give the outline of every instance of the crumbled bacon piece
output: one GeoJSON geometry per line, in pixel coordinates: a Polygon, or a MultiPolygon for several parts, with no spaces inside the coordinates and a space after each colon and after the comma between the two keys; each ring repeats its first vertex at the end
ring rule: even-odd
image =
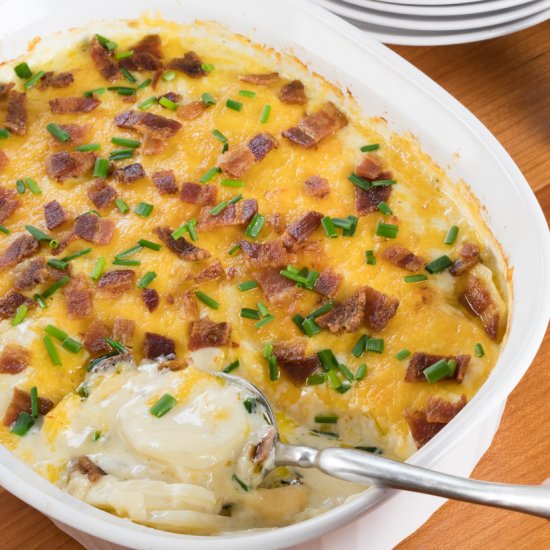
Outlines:
{"type": "Polygon", "coordinates": [[[362,178],[366,179],[370,181],[375,180],[380,177],[383,171],[383,162],[381,158],[374,154],[370,153],[370,154],[364,156],[359,165],[355,169],[355,173],[362,178]]]}
{"type": "Polygon", "coordinates": [[[198,317],[199,310],[195,294],[191,291],[185,291],[182,296],[183,307],[186,314],[191,317],[198,317]]]}
{"type": "Polygon", "coordinates": [[[23,371],[30,363],[31,353],[28,349],[17,344],[9,343],[5,345],[0,353],[0,374],[16,374],[23,371]]]}
{"type": "Polygon", "coordinates": [[[146,135],[151,138],[158,139],[165,139],[171,137],[177,133],[182,127],[181,123],[172,119],[151,113],[145,112],[138,112],[130,110],[120,114],[115,117],[115,121],[116,125],[123,128],[136,130],[146,135]]]}
{"type": "Polygon", "coordinates": [[[155,333],[147,332],[146,331],[143,346],[143,357],[150,359],[156,359],[162,356],[175,355],[175,342],[171,339],[155,333]]]}
{"type": "Polygon", "coordinates": [[[53,71],[47,71],[42,77],[38,86],[39,89],[43,90],[49,87],[56,88],[64,88],[69,86],[74,82],[74,78],[71,72],[63,72],[55,74],[53,71]]]}
{"type": "Polygon", "coordinates": [[[0,149],[0,173],[9,163],[9,157],[5,154],[3,150],[0,149]]]}
{"type": "Polygon", "coordinates": [[[285,232],[282,237],[282,241],[287,249],[292,250],[298,245],[310,237],[320,225],[324,214],[314,211],[310,211],[287,227],[285,232]]]}
{"type": "Polygon", "coordinates": [[[256,272],[255,277],[260,287],[265,298],[269,303],[278,304],[287,301],[294,300],[299,292],[299,290],[294,281],[280,275],[280,267],[272,267],[256,272]]]}
{"type": "Polygon", "coordinates": [[[201,185],[190,182],[187,182],[183,184],[180,194],[180,199],[182,202],[204,206],[216,204],[217,194],[217,186],[207,184],[201,185]]]}
{"type": "Polygon", "coordinates": [[[53,114],[80,113],[88,113],[96,109],[101,104],[100,100],[94,97],[62,97],[49,100],[50,109],[53,114]]]}
{"type": "Polygon", "coordinates": [[[183,370],[188,367],[188,362],[185,360],[179,360],[175,359],[173,360],[168,360],[163,362],[160,366],[160,368],[166,368],[174,372],[180,371],[183,370]]]}
{"type": "Polygon", "coordinates": [[[183,57],[172,59],[168,64],[168,68],[182,72],[193,78],[198,78],[207,74],[202,65],[203,65],[202,61],[196,52],[190,51],[185,53],[183,57]]]}
{"type": "Polygon", "coordinates": [[[315,281],[314,286],[315,291],[321,294],[330,298],[333,298],[336,294],[340,285],[343,280],[343,276],[335,272],[331,268],[327,268],[321,272],[317,280],[315,281]]]}
{"type": "Polygon", "coordinates": [[[171,170],[163,170],[154,172],[152,176],[152,180],[161,195],[166,194],[172,194],[177,193],[178,189],[173,171],[171,170]]]}
{"type": "Polygon", "coordinates": [[[368,286],[363,287],[366,296],[365,315],[365,320],[367,325],[374,330],[379,331],[384,329],[396,313],[399,305],[399,300],[389,296],[375,289],[368,286]]]}
{"type": "Polygon", "coordinates": [[[97,209],[102,209],[113,204],[117,196],[117,193],[114,188],[103,179],[98,179],[88,187],[86,192],[88,197],[97,209]]]}
{"type": "Polygon", "coordinates": [[[428,397],[426,408],[426,420],[431,423],[448,423],[464,408],[467,403],[466,395],[462,394],[460,398],[457,402],[452,403],[441,398],[432,396],[428,397]]]}
{"type": "Polygon", "coordinates": [[[69,178],[77,178],[92,170],[95,164],[96,156],[93,152],[70,152],[65,152],[54,153],[46,158],[46,170],[49,177],[61,182],[69,178]]]}
{"type": "Polygon", "coordinates": [[[397,266],[412,272],[416,272],[423,268],[426,263],[424,258],[415,254],[406,248],[398,245],[392,245],[384,250],[381,255],[383,259],[397,266]]]}
{"type": "Polygon", "coordinates": [[[277,358],[277,363],[281,369],[290,379],[295,384],[300,386],[304,384],[309,376],[315,372],[321,365],[320,361],[316,355],[305,357],[305,342],[298,340],[287,342],[274,344],[273,349],[273,355],[277,358]]]}
{"type": "Polygon", "coordinates": [[[220,347],[230,343],[231,327],[227,322],[215,323],[206,317],[191,322],[189,328],[188,350],[193,351],[203,348],[212,347],[220,347]]]}
{"type": "Polygon", "coordinates": [[[282,133],[283,137],[304,148],[308,149],[318,145],[321,140],[344,127],[348,124],[348,120],[342,112],[337,109],[333,103],[327,101],[320,110],[312,114],[308,114],[299,122],[298,126],[292,127],[282,133]]]}
{"type": "Polygon", "coordinates": [[[42,284],[55,277],[54,272],[59,275],[61,272],[48,266],[45,257],[41,256],[30,260],[19,266],[14,269],[14,288],[17,290],[31,290],[39,284],[42,284]]]}
{"type": "Polygon", "coordinates": [[[19,293],[14,291],[7,292],[7,294],[0,298],[0,320],[7,319],[13,317],[17,311],[18,307],[22,305],[26,305],[30,309],[34,307],[36,302],[19,293]]]}
{"type": "Polygon", "coordinates": [[[50,137],[52,145],[58,146],[71,145],[77,145],[83,143],[88,134],[90,130],[90,126],[86,124],[62,124],[64,125],[59,125],[61,129],[69,134],[69,139],[67,143],[61,143],[53,136],[50,137]]]}
{"type": "Polygon", "coordinates": [[[442,359],[448,361],[452,359],[456,361],[457,363],[453,379],[460,383],[463,381],[467,367],[470,361],[471,357],[470,355],[459,355],[455,356],[451,355],[447,356],[439,355],[435,355],[419,352],[417,352],[412,355],[408,365],[404,380],[407,382],[419,382],[426,381],[424,374],[424,370],[442,359]]]}
{"type": "Polygon", "coordinates": [[[197,228],[206,231],[222,227],[238,225],[247,225],[258,211],[258,204],[256,199],[244,199],[236,203],[230,204],[219,214],[213,217],[210,213],[211,208],[205,208],[201,209],[198,218],[197,228]]]}
{"type": "Polygon", "coordinates": [[[299,80],[293,80],[283,86],[280,91],[278,96],[281,102],[289,104],[304,104],[307,102],[307,98],[305,94],[305,88],[303,83],[299,80]]]}
{"type": "Polygon", "coordinates": [[[317,324],[321,327],[329,329],[332,333],[347,332],[354,332],[359,329],[365,317],[365,310],[367,302],[367,297],[364,286],[355,292],[344,301],[334,306],[332,310],[316,319],[317,324]]]}
{"type": "Polygon", "coordinates": [[[158,307],[160,300],[157,290],[149,288],[142,289],[142,299],[145,305],[149,312],[155,311],[158,307]]]}
{"type": "Polygon", "coordinates": [[[53,200],[44,205],[44,214],[46,226],[48,230],[52,230],[58,228],[66,222],[68,218],[67,214],[65,210],[60,203],[55,200],[53,200]]]}
{"type": "Polygon", "coordinates": [[[262,464],[266,462],[269,458],[275,444],[277,432],[273,426],[269,426],[266,432],[257,445],[254,451],[254,455],[253,460],[256,464],[262,464]]]}
{"type": "Polygon", "coordinates": [[[367,215],[377,211],[379,202],[387,202],[392,192],[392,186],[385,186],[373,187],[367,190],[355,186],[356,209],[360,215],[367,215]]]}
{"type": "Polygon", "coordinates": [[[478,244],[466,242],[460,250],[460,258],[455,261],[449,270],[449,273],[453,276],[457,277],[463,274],[480,261],[480,248],[478,244]]]}
{"type": "Polygon", "coordinates": [[[9,92],[14,88],[15,84],[14,82],[8,82],[6,83],[0,83],[0,100],[1,100],[8,96],[9,92]]]}
{"type": "Polygon", "coordinates": [[[113,58],[111,53],[99,43],[97,36],[94,36],[90,48],[90,54],[94,63],[104,78],[110,81],[114,81],[120,77],[119,69],[113,58]]]}
{"type": "Polygon", "coordinates": [[[212,280],[214,280],[225,276],[225,272],[222,264],[220,260],[216,259],[206,268],[202,270],[194,276],[194,281],[198,284],[212,280]]]}
{"type": "Polygon", "coordinates": [[[294,340],[273,344],[273,354],[276,358],[278,363],[282,363],[299,360],[304,357],[307,345],[303,339],[296,339],[294,340]]]}
{"type": "Polygon", "coordinates": [[[128,49],[133,52],[133,55],[123,59],[119,63],[120,67],[133,71],[153,70],[156,71],[163,68],[160,36],[156,34],[144,36],[137,44],[135,44],[128,49]]]}
{"type": "Polygon", "coordinates": [[[247,146],[249,150],[253,153],[255,161],[258,162],[264,159],[267,154],[273,149],[278,148],[279,143],[274,136],[269,133],[266,132],[255,135],[248,143],[247,146]]]}
{"type": "Polygon", "coordinates": [[[278,147],[278,141],[269,133],[256,134],[246,145],[240,145],[229,150],[222,155],[219,164],[221,169],[234,178],[239,178],[245,174],[254,164],[263,160],[268,153],[273,149],[278,147]]]}
{"type": "Polygon", "coordinates": [[[95,319],[87,327],[83,340],[83,345],[88,352],[92,354],[100,354],[110,351],[110,347],[104,339],[110,336],[108,329],[101,320],[95,319]]]}
{"type": "Polygon", "coordinates": [[[183,98],[181,94],[174,92],[168,92],[156,98],[159,100],[162,98],[165,98],[175,103],[181,102],[182,98],[183,98]]]}
{"type": "Polygon", "coordinates": [[[178,107],[176,114],[177,117],[184,120],[192,120],[196,118],[200,115],[207,110],[208,106],[202,101],[194,101],[187,104],[178,107]]]}
{"type": "Polygon", "coordinates": [[[246,260],[251,266],[259,268],[268,267],[276,267],[290,263],[290,258],[289,253],[283,244],[280,240],[275,240],[265,243],[260,243],[252,242],[242,239],[240,242],[241,248],[245,256],[246,260]]]}
{"type": "Polygon", "coordinates": [[[285,221],[282,215],[277,213],[267,217],[267,222],[271,225],[277,234],[282,234],[286,227],[285,221]]]}
{"type": "Polygon", "coordinates": [[[98,282],[98,288],[103,291],[111,293],[113,295],[120,295],[134,287],[135,273],[132,269],[123,269],[121,270],[114,270],[106,272],[102,275],[98,282]]]}
{"type": "Polygon", "coordinates": [[[317,198],[323,198],[327,197],[330,193],[330,188],[328,180],[317,175],[314,175],[305,180],[304,184],[306,193],[310,196],[317,198]]]}
{"type": "Polygon", "coordinates": [[[172,237],[172,230],[166,226],[163,226],[155,228],[154,232],[165,245],[180,258],[186,261],[194,261],[207,259],[211,256],[209,252],[196,246],[182,237],[178,238],[177,240],[172,237]]]}
{"type": "Polygon", "coordinates": [[[447,425],[444,423],[431,423],[427,421],[425,412],[417,410],[407,410],[404,415],[408,425],[412,437],[418,449],[422,447],[443,429],[447,425]]]}
{"type": "Polygon", "coordinates": [[[71,319],[83,319],[88,318],[92,315],[93,305],[93,291],[87,277],[82,274],[78,274],[70,278],[69,282],[63,287],[63,295],[65,300],[68,317],[71,319]]]}
{"type": "Polygon", "coordinates": [[[491,339],[496,340],[498,336],[500,321],[500,313],[498,305],[496,304],[486,283],[480,278],[475,275],[470,274],[468,278],[464,292],[460,297],[460,301],[475,315],[479,317],[483,324],[487,333],[491,339]]]}
{"type": "Polygon", "coordinates": [[[75,469],[81,473],[87,476],[90,482],[94,483],[104,476],[107,475],[105,471],[98,466],[87,457],[85,456],[79,457],[74,466],[75,469]]]}
{"type": "Polygon", "coordinates": [[[148,156],[157,155],[165,149],[167,145],[166,139],[162,138],[155,138],[148,135],[145,135],[141,149],[142,155],[148,156]]]}
{"type": "Polygon", "coordinates": [[[6,220],[18,209],[21,204],[20,200],[17,198],[17,194],[14,190],[3,188],[5,187],[0,186],[0,224],[6,220]]]}
{"type": "Polygon", "coordinates": [[[24,234],[12,241],[8,246],[0,255],[0,270],[17,265],[19,263],[24,259],[30,257],[39,250],[40,246],[39,242],[31,235],[24,234]]]}
{"type": "Polygon", "coordinates": [[[122,318],[115,318],[112,329],[112,338],[125,346],[131,346],[136,323],[135,321],[122,318]]]}
{"type": "Polygon", "coordinates": [[[75,220],[74,229],[74,234],[79,237],[89,242],[101,245],[109,244],[114,234],[115,228],[115,222],[111,220],[100,217],[92,213],[88,213],[80,216],[75,220]]]}
{"type": "Polygon", "coordinates": [[[279,75],[276,71],[271,73],[255,74],[243,74],[239,75],[239,80],[249,83],[260,85],[270,85],[279,81],[279,75]]]}
{"type": "MultiPolygon", "coordinates": [[[[23,411],[31,415],[32,411],[31,398],[29,393],[18,388],[14,388],[12,398],[6,410],[3,420],[3,424],[6,426],[11,426],[23,411]]],[[[39,396],[38,400],[39,410],[39,414],[45,415],[54,408],[54,403],[48,399],[39,396]]]]}
{"type": "Polygon", "coordinates": [[[27,109],[26,94],[11,90],[8,95],[8,101],[6,119],[4,125],[6,129],[15,134],[20,135],[26,135],[28,116],[27,109]]]}
{"type": "Polygon", "coordinates": [[[54,256],[58,255],[66,249],[69,244],[77,238],[77,237],[72,229],[71,230],[63,231],[57,235],[56,239],[59,243],[57,247],[52,249],[51,252],[54,256]]]}
{"type": "Polygon", "coordinates": [[[141,179],[145,177],[146,175],[144,170],[142,164],[138,163],[135,163],[116,169],[113,173],[115,180],[121,183],[132,183],[141,179]]]}

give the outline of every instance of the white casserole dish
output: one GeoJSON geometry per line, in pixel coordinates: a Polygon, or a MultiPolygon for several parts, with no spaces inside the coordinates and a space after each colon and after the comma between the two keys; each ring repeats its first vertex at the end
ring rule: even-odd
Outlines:
{"type": "MultiPolygon", "coordinates": [[[[497,428],[507,396],[525,373],[537,350],[547,326],[550,309],[550,237],[542,211],[523,176],[499,143],[471,113],[424,75],[388,49],[371,40],[360,31],[322,9],[300,0],[211,0],[207,2],[196,0],[96,0],[86,3],[63,0],[5,0],[0,3],[0,60],[8,60],[25,52],[29,40],[73,27],[86,27],[91,33],[102,28],[89,25],[93,20],[134,18],[147,9],[168,19],[186,23],[197,19],[214,19],[255,41],[282,51],[290,51],[325,78],[352,92],[368,116],[388,117],[392,128],[399,132],[409,130],[418,137],[424,149],[456,179],[464,178],[485,206],[488,224],[501,244],[513,269],[513,301],[509,336],[502,354],[488,381],[454,422],[409,460],[413,464],[467,476],[490,443],[497,428]]],[[[0,447],[0,485],[45,514],[89,548],[106,548],[230,550],[283,548],[301,543],[337,529],[368,510],[361,520],[317,542],[301,545],[300,549],[329,548],[389,548],[419,526],[444,500],[372,488],[335,510],[294,526],[254,533],[219,537],[194,537],[153,530],[113,516],[78,501],[42,479],[5,449],[0,447]]]]}

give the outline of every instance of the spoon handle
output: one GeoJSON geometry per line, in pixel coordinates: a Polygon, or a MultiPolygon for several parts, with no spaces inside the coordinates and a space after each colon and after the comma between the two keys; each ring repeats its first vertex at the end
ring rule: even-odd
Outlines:
{"type": "Polygon", "coordinates": [[[353,482],[394,488],[439,496],[469,502],[518,511],[550,519],[550,487],[492,483],[454,476],[403,463],[361,451],[338,448],[328,448],[319,450],[304,446],[294,446],[277,443],[275,461],[278,466],[298,466],[304,468],[316,468],[331,476],[353,482]]]}

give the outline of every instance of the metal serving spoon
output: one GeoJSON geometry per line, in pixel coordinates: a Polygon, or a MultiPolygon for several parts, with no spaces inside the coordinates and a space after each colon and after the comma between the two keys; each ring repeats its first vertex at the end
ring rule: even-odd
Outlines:
{"type": "Polygon", "coordinates": [[[320,450],[311,447],[284,444],[280,440],[275,414],[265,395],[254,385],[243,378],[220,372],[212,372],[217,376],[239,386],[257,398],[259,404],[263,409],[266,421],[275,428],[274,448],[275,452],[275,466],[291,466],[305,468],[316,468],[331,476],[353,482],[423,493],[458,500],[517,511],[550,519],[550,487],[493,483],[463,478],[434,471],[374,455],[363,451],[339,448],[327,448],[320,450]]]}

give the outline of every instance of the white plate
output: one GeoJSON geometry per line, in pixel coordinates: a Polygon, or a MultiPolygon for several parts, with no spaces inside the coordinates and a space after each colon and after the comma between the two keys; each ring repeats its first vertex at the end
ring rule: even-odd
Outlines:
{"type": "MultiPolygon", "coordinates": [[[[481,2],[479,0],[377,0],[386,4],[403,4],[415,6],[433,6],[456,5],[462,5],[481,2]]],[[[491,2],[491,0],[485,0],[486,3],[491,2]]]]}
{"type": "Polygon", "coordinates": [[[535,0],[524,5],[498,11],[493,14],[468,17],[420,17],[407,15],[389,14],[374,10],[343,4],[335,0],[313,0],[318,4],[339,15],[369,24],[384,26],[388,28],[438,32],[445,31],[461,31],[499,25],[524,18],[541,12],[550,7],[550,0],[535,0]]]}
{"type": "Polygon", "coordinates": [[[439,16],[446,16],[465,15],[487,13],[518,6],[523,4],[527,4],[530,0],[492,0],[472,3],[468,3],[463,5],[437,5],[439,6],[387,3],[380,0],[344,0],[340,3],[354,5],[364,8],[374,9],[382,12],[409,15],[414,15],[426,17],[439,16]]]}

